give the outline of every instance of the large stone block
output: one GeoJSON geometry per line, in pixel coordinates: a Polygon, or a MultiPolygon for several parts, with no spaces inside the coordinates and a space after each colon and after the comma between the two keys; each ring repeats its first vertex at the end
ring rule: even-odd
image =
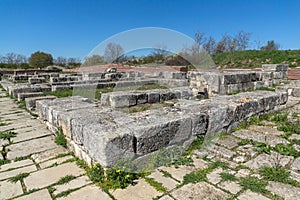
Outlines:
{"type": "Polygon", "coordinates": [[[36,102],[40,100],[52,100],[58,98],[54,96],[39,96],[41,97],[36,97],[26,98],[25,100],[26,108],[29,110],[34,110],[36,107],[36,102]]]}
{"type": "Polygon", "coordinates": [[[262,66],[262,70],[268,72],[274,72],[287,71],[289,66],[288,64],[263,64],[262,66]]]}
{"type": "Polygon", "coordinates": [[[46,96],[41,92],[33,92],[29,93],[18,93],[18,101],[22,101],[26,99],[27,98],[33,97],[37,97],[46,96]]]}
{"type": "Polygon", "coordinates": [[[131,159],[135,156],[134,149],[135,151],[134,141],[134,137],[129,129],[125,127],[118,128],[112,123],[106,123],[104,124],[88,124],[83,127],[83,144],[95,161],[99,162],[102,166],[110,166],[114,164],[118,161],[125,159],[131,159]]]}
{"type": "Polygon", "coordinates": [[[43,77],[31,77],[33,78],[29,78],[28,81],[30,84],[39,84],[47,82],[45,81],[47,80],[43,77]]]}

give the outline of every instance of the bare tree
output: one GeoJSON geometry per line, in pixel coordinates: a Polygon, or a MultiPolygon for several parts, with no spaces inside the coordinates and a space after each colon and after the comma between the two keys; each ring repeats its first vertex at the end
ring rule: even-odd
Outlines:
{"type": "Polygon", "coordinates": [[[5,63],[5,61],[6,61],[4,56],[0,55],[0,63],[5,63]]]}
{"type": "Polygon", "coordinates": [[[214,52],[215,47],[216,49],[216,42],[212,36],[210,36],[207,41],[207,43],[206,41],[203,45],[204,50],[209,54],[213,54],[214,52]]]}
{"type": "MultiPolygon", "coordinates": [[[[69,65],[80,64],[81,62],[82,61],[78,58],[75,58],[71,57],[67,59],[67,64],[69,65]]],[[[103,61],[103,58],[102,59],[103,61]]]]}
{"type": "Polygon", "coordinates": [[[226,42],[224,40],[220,40],[216,45],[216,48],[214,50],[214,54],[224,53],[226,50],[226,42]]]}
{"type": "Polygon", "coordinates": [[[98,55],[93,55],[91,56],[86,58],[83,64],[83,66],[89,66],[100,65],[105,63],[104,60],[104,58],[102,56],[98,55]]]}
{"type": "Polygon", "coordinates": [[[251,33],[246,32],[242,31],[241,31],[235,36],[236,42],[236,46],[238,51],[241,51],[246,50],[247,46],[248,47],[250,39],[251,33]]]}
{"type": "Polygon", "coordinates": [[[118,60],[124,53],[124,51],[120,44],[112,43],[108,43],[108,44],[105,49],[104,55],[104,59],[105,61],[110,63],[113,62],[118,62],[118,60]]]}
{"type": "Polygon", "coordinates": [[[254,41],[255,47],[255,49],[260,50],[262,46],[261,41],[258,39],[254,41]]]}
{"type": "Polygon", "coordinates": [[[15,64],[15,62],[17,55],[14,53],[7,53],[5,57],[6,62],[5,60],[5,62],[8,64],[15,64]]]}
{"type": "Polygon", "coordinates": [[[207,38],[205,37],[205,33],[203,32],[198,31],[194,33],[195,37],[195,42],[200,46],[202,46],[205,42],[206,44],[207,38]]]}
{"type": "Polygon", "coordinates": [[[67,63],[67,58],[60,56],[58,57],[54,60],[54,64],[62,66],[65,66],[67,63]]]}
{"type": "Polygon", "coordinates": [[[19,54],[17,54],[15,60],[15,64],[20,65],[26,63],[28,63],[28,60],[26,56],[19,54]]]}

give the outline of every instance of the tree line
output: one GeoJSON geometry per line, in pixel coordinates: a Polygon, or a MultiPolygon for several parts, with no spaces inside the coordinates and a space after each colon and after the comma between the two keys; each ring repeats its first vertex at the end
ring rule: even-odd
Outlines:
{"type": "Polygon", "coordinates": [[[10,68],[14,69],[19,68],[27,69],[32,68],[44,68],[53,65],[59,66],[67,68],[77,67],[81,65],[81,62],[79,58],[76,58],[72,57],[68,58],[60,56],[56,58],[52,58],[54,57],[49,53],[41,52],[42,51],[38,51],[33,53],[32,53],[30,57],[29,58],[23,55],[15,53],[8,53],[4,55],[0,55],[0,68],[10,68]]]}
{"type": "MultiPolygon", "coordinates": [[[[121,45],[111,42],[107,44],[103,55],[96,54],[86,57],[82,64],[80,59],[72,57],[68,58],[60,56],[54,59],[51,54],[39,51],[35,52],[28,58],[24,55],[12,53],[8,53],[5,55],[0,55],[0,68],[44,68],[53,65],[60,66],[64,68],[70,68],[82,66],[87,66],[100,65],[108,63],[118,63],[132,65],[136,65],[152,63],[159,63],[169,65],[189,65],[192,63],[202,62],[203,56],[203,52],[210,55],[215,55],[228,52],[243,51],[248,50],[251,34],[250,32],[240,31],[234,35],[223,34],[219,41],[215,40],[212,36],[208,36],[203,32],[197,31],[194,35],[195,44],[189,47],[183,48],[181,52],[171,55],[167,50],[167,46],[158,46],[157,48],[153,48],[152,54],[142,57],[126,56],[121,45]]],[[[279,45],[274,40],[270,40],[263,46],[258,45],[258,49],[263,50],[279,50],[279,45]]],[[[256,40],[257,45],[261,43],[256,40]]]]}

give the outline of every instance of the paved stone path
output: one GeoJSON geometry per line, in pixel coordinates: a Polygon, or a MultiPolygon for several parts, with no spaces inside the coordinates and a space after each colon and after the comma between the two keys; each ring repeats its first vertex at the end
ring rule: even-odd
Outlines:
{"type": "MultiPolygon", "coordinates": [[[[160,167],[148,176],[164,186],[165,192],[159,191],[148,183],[146,179],[140,179],[125,189],[108,190],[109,194],[103,191],[92,183],[85,174],[84,170],[77,166],[73,156],[65,149],[55,144],[53,134],[47,130],[46,126],[35,119],[23,109],[18,108],[17,104],[2,91],[0,95],[0,133],[6,133],[10,131],[17,133],[14,138],[6,139],[0,139],[0,149],[2,153],[0,157],[1,163],[5,159],[11,162],[0,166],[0,199],[41,199],[45,200],[56,199],[95,199],[104,200],[113,198],[119,200],[144,200],[159,199],[163,200],[218,199],[261,200],[274,199],[299,199],[300,193],[300,156],[283,155],[288,151],[284,151],[280,154],[272,149],[269,153],[267,149],[256,151],[264,143],[269,149],[279,144],[290,144],[296,151],[300,151],[300,135],[296,134],[287,135],[284,131],[277,131],[277,125],[271,121],[266,121],[258,125],[253,125],[244,130],[239,130],[229,135],[210,138],[209,143],[205,148],[195,151],[193,157],[193,166],[180,165],[179,167],[160,167]],[[279,170],[281,165],[289,174],[288,181],[267,180],[259,171],[264,166],[268,166],[279,170]],[[56,183],[62,178],[71,175],[76,178],[65,184],[56,183]],[[23,178],[11,183],[11,178],[23,173],[23,178]],[[196,180],[188,180],[188,174],[193,174],[196,180]],[[60,196],[65,192],[69,192],[68,196],[60,196]],[[244,143],[251,139],[252,143],[244,143]]],[[[300,121],[300,105],[298,104],[289,109],[289,116],[291,120],[300,121]]],[[[298,103],[300,99],[294,99],[298,103]]]]}

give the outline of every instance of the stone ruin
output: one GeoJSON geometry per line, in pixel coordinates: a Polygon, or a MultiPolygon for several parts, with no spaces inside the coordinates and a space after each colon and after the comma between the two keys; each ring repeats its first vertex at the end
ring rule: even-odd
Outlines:
{"type": "Polygon", "coordinates": [[[27,109],[38,114],[40,120],[44,121],[53,132],[61,129],[75,155],[84,160],[90,165],[94,162],[98,162],[104,166],[111,166],[122,158],[135,159],[142,159],[162,148],[168,148],[176,145],[184,147],[190,144],[197,135],[204,135],[230,132],[238,126],[240,122],[247,119],[251,116],[285,108],[289,96],[300,96],[300,88],[283,85],[277,87],[275,92],[257,89],[273,86],[284,82],[288,74],[288,65],[278,64],[262,65],[262,70],[255,71],[243,70],[237,71],[233,70],[221,71],[215,70],[180,72],[157,72],[150,74],[145,74],[141,72],[91,73],[62,74],[56,73],[22,74],[4,75],[5,80],[1,83],[11,96],[21,101],[25,101],[27,109]],[[138,88],[145,85],[155,85],[153,84],[166,85],[167,89],[116,91],[101,94],[101,99],[95,100],[79,96],[75,96],[64,98],[43,95],[45,91],[55,91],[65,89],[81,90],[90,89],[113,88],[138,88]],[[152,108],[140,112],[128,112],[128,109],[148,104],[152,108]],[[20,80],[28,83],[13,83],[20,80]]]}

